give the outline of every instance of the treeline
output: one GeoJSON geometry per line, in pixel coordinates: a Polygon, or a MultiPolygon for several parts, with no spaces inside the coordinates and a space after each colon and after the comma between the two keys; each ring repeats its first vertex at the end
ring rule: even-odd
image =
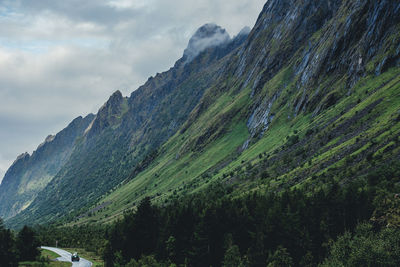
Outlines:
{"type": "Polygon", "coordinates": [[[26,226],[19,231],[16,235],[10,230],[5,228],[2,220],[0,218],[0,266],[7,266],[11,267],[18,266],[18,262],[27,261],[34,261],[40,258],[40,253],[39,248],[40,244],[36,234],[32,229],[26,226]]]}
{"type": "MultiPolygon", "coordinates": [[[[238,194],[232,185],[218,184],[211,185],[206,191],[174,200],[164,208],[152,204],[149,198],[143,199],[135,213],[126,213],[122,219],[111,226],[90,225],[75,227],[34,227],[41,245],[55,246],[56,240],[59,247],[79,247],[102,254],[107,266],[125,266],[130,267],[150,266],[154,267],[197,266],[322,266],[400,266],[400,164],[389,164],[377,167],[364,176],[347,179],[324,176],[324,187],[312,190],[300,188],[278,192],[259,192],[238,194]]],[[[18,237],[14,237],[13,233],[1,226],[1,262],[10,262],[9,267],[19,258],[6,259],[4,255],[18,255],[17,251],[18,237]]]]}
{"type": "Polygon", "coordinates": [[[229,186],[216,185],[206,192],[177,201],[162,209],[152,205],[148,197],[143,200],[135,213],[127,214],[109,230],[106,237],[107,241],[103,256],[107,266],[175,266],[315,266],[322,263],[326,266],[337,266],[341,259],[343,266],[361,265],[372,266],[400,266],[400,257],[393,257],[400,251],[385,249],[388,245],[399,249],[400,233],[396,230],[380,230],[385,224],[385,212],[390,210],[390,203],[398,186],[399,169],[392,166],[384,166],[366,177],[342,184],[335,183],[333,179],[322,189],[311,192],[300,189],[274,193],[255,193],[232,199],[229,186]],[[370,263],[371,256],[363,258],[356,255],[362,247],[366,254],[374,244],[381,247],[374,250],[379,261],[370,263]],[[373,225],[362,223],[378,217],[373,225]],[[380,241],[390,235],[390,241],[380,241]],[[349,259],[354,256],[353,262],[349,265],[349,259]]]}
{"type": "Polygon", "coordinates": [[[84,248],[88,251],[94,252],[100,255],[102,254],[105,246],[105,233],[107,229],[107,226],[92,225],[88,226],[88,225],[72,227],[38,226],[31,228],[25,225],[18,233],[5,228],[2,220],[0,218],[0,266],[5,266],[9,267],[18,266],[18,262],[33,261],[38,261],[42,262],[47,260],[40,257],[40,246],[45,246],[69,248],[84,248]]]}
{"type": "Polygon", "coordinates": [[[105,245],[105,235],[107,228],[107,226],[92,224],[94,225],[87,225],[68,227],[44,226],[38,226],[34,227],[34,228],[41,243],[41,245],[54,247],[56,246],[64,248],[83,248],[88,251],[94,252],[100,255],[103,253],[103,249],[105,245]]]}

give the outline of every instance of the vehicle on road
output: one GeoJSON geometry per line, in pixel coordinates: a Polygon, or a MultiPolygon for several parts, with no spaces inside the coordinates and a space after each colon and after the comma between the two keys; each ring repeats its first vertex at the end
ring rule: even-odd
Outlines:
{"type": "Polygon", "coordinates": [[[77,252],[73,253],[71,256],[71,260],[72,262],[77,261],[81,260],[80,259],[80,258],[77,252]]]}

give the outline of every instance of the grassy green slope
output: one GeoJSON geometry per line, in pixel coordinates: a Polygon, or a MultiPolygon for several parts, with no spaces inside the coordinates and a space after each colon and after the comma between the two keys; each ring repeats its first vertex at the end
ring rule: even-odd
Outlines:
{"type": "MultiPolygon", "coordinates": [[[[108,222],[120,217],[126,211],[134,208],[144,196],[151,196],[159,204],[167,203],[169,198],[173,198],[200,190],[212,182],[233,183],[237,185],[236,193],[247,192],[251,190],[278,190],[283,187],[301,186],[316,187],[322,186],[327,173],[344,173],[350,178],[356,174],[366,173],[371,167],[371,162],[375,159],[382,161],[389,161],[397,157],[400,152],[398,147],[400,126],[398,119],[400,108],[400,68],[394,68],[379,76],[370,75],[360,80],[354,88],[352,94],[314,117],[312,113],[304,113],[297,116],[290,116],[291,108],[277,104],[273,107],[276,117],[263,137],[252,144],[247,150],[241,151],[241,147],[249,135],[245,122],[247,108],[249,101],[250,89],[243,90],[237,95],[227,92],[221,93],[217,100],[183,133],[178,131],[160,150],[159,155],[148,168],[133,179],[121,185],[99,202],[109,204],[89,217],[82,218],[76,223],[95,222],[108,222]],[[211,128],[215,136],[208,136],[203,143],[197,142],[211,128]],[[214,130],[212,126],[221,123],[221,119],[226,119],[230,123],[214,130]],[[288,136],[298,136],[298,140],[293,142],[288,136]]],[[[274,89],[287,81],[286,68],[265,86],[274,89]]],[[[282,95],[288,97],[291,89],[290,84],[282,95]]],[[[339,80],[335,85],[339,91],[342,84],[339,80]]]]}
{"type": "Polygon", "coordinates": [[[243,119],[243,114],[237,111],[248,103],[248,91],[244,91],[236,96],[226,93],[222,94],[206,112],[202,114],[196,123],[191,125],[184,133],[178,132],[160,149],[160,154],[150,166],[132,180],[121,186],[103,199],[100,203],[112,203],[93,216],[84,218],[83,221],[105,221],[112,220],[116,216],[121,215],[123,211],[131,208],[144,196],[153,196],[157,201],[162,202],[170,196],[191,192],[208,183],[217,171],[219,165],[223,166],[226,162],[230,162],[248,136],[248,131],[243,119]],[[227,116],[232,116],[230,125],[224,125],[223,129],[216,131],[216,136],[211,136],[201,145],[199,141],[207,130],[222,121],[219,121],[227,116]]]}
{"type": "MultiPolygon", "coordinates": [[[[328,180],[335,179],[343,183],[374,171],[376,165],[399,161],[400,81],[400,70],[395,63],[399,56],[396,49],[400,40],[396,31],[397,15],[393,15],[393,27],[384,34],[380,43],[366,33],[362,35],[359,26],[367,22],[366,17],[373,11],[355,8],[351,1],[344,1],[337,14],[328,21],[324,21],[325,15],[310,13],[311,17],[306,19],[298,13],[299,23],[310,26],[302,28],[308,39],[303,42],[293,40],[294,24],[275,20],[274,12],[265,12],[256,25],[243,52],[231,55],[223,77],[212,84],[180,130],[157,151],[157,155],[144,170],[127,179],[98,202],[92,209],[95,213],[80,219],[74,223],[97,222],[110,222],[121,216],[124,211],[134,209],[143,197],[150,196],[160,205],[168,204],[170,199],[202,190],[211,183],[224,183],[234,185],[233,195],[259,190],[279,191],[283,188],[306,187],[312,190],[324,186],[328,180]],[[268,129],[263,133],[260,124],[254,130],[247,125],[254,114],[260,119],[270,105],[268,129]],[[367,56],[367,51],[358,50],[363,46],[375,52],[367,56]],[[314,20],[322,22],[320,30],[316,30],[314,20]],[[352,11],[360,13],[359,20],[354,20],[352,11]],[[246,150],[241,149],[248,140],[250,144],[246,150]],[[276,22],[280,25],[271,25],[269,21],[276,22]],[[264,55],[267,60],[261,65],[264,55]]],[[[378,4],[371,2],[365,7],[378,8],[378,4]]],[[[371,31],[378,28],[368,25],[371,31]]]]}

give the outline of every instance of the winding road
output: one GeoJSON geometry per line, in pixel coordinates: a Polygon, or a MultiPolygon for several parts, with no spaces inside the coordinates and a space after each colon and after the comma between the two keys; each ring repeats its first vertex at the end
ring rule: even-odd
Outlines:
{"type": "Polygon", "coordinates": [[[64,250],[58,248],[42,246],[41,248],[44,249],[52,251],[61,256],[55,260],[66,262],[70,262],[73,264],[71,265],[74,267],[91,267],[92,265],[93,264],[89,261],[85,259],[82,258],[81,257],[79,262],[74,262],[72,263],[71,261],[71,253],[68,252],[64,250]]]}

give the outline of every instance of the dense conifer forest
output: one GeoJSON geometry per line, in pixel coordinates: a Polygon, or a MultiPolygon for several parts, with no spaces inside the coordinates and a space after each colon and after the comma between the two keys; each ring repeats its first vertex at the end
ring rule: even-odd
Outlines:
{"type": "MultiPolygon", "coordinates": [[[[400,266],[400,232],[397,228],[399,215],[398,211],[400,186],[397,181],[400,174],[400,164],[376,166],[376,171],[362,177],[353,177],[350,181],[341,184],[328,177],[324,187],[313,191],[301,189],[291,189],[278,192],[250,192],[235,196],[233,185],[213,184],[204,192],[176,199],[165,207],[152,204],[150,198],[144,198],[135,212],[126,213],[122,219],[112,225],[104,226],[91,225],[70,227],[35,227],[41,244],[54,245],[56,239],[61,247],[85,247],[102,255],[107,266],[400,266]]],[[[12,235],[10,231],[3,230],[4,234],[12,235]]]]}

